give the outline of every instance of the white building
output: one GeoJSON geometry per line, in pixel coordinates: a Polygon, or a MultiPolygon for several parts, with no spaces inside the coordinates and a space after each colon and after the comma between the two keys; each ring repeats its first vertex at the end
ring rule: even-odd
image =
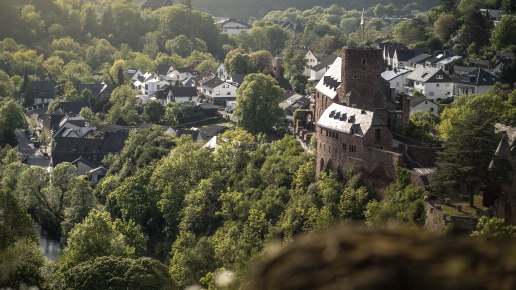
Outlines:
{"type": "Polygon", "coordinates": [[[225,68],[224,63],[222,63],[217,67],[216,72],[216,76],[223,80],[225,80],[229,78],[229,74],[227,72],[225,68]]]}
{"type": "Polygon", "coordinates": [[[226,33],[229,35],[237,35],[242,31],[247,31],[251,29],[252,27],[251,25],[245,22],[231,18],[226,19],[215,22],[215,24],[219,25],[222,32],[222,33],[226,33]]]}
{"type": "Polygon", "coordinates": [[[232,101],[236,99],[236,95],[237,87],[229,82],[226,82],[217,77],[211,77],[202,80],[199,82],[200,92],[205,95],[208,100],[217,105],[226,106],[226,101],[232,101]]]}
{"type": "Polygon", "coordinates": [[[497,78],[483,69],[477,68],[461,67],[457,67],[456,72],[458,75],[454,80],[454,95],[458,96],[474,94],[482,94],[490,91],[497,81],[497,78]]]}
{"type": "Polygon", "coordinates": [[[419,91],[421,93],[427,97],[425,98],[432,100],[448,98],[453,96],[453,82],[450,77],[439,68],[427,67],[418,67],[406,77],[407,81],[408,88],[408,93],[412,95],[415,91],[419,91]]]}
{"type": "Polygon", "coordinates": [[[305,76],[309,78],[310,78],[311,70],[312,67],[317,65],[319,64],[319,60],[315,54],[309,50],[308,50],[304,57],[304,58],[306,62],[304,73],[305,76]]]}
{"type": "Polygon", "coordinates": [[[333,63],[337,58],[338,56],[334,54],[329,54],[331,55],[326,56],[320,60],[319,64],[316,65],[308,69],[309,72],[308,79],[310,81],[319,81],[324,75],[328,70],[333,63]]]}
{"type": "Polygon", "coordinates": [[[155,96],[157,91],[161,90],[165,86],[169,85],[171,84],[167,81],[166,81],[160,77],[155,76],[151,76],[153,77],[148,78],[141,84],[140,88],[140,92],[145,95],[154,96],[155,96]]]}
{"type": "Polygon", "coordinates": [[[381,74],[382,78],[388,82],[389,82],[390,86],[391,90],[392,88],[396,94],[405,92],[405,78],[411,71],[407,69],[395,69],[393,70],[389,70],[385,71],[381,74]]]}
{"type": "Polygon", "coordinates": [[[431,100],[424,98],[413,96],[411,97],[410,98],[410,113],[412,113],[416,111],[427,111],[437,116],[438,116],[438,105],[436,104],[431,100]]]}
{"type": "Polygon", "coordinates": [[[188,67],[184,67],[186,68],[180,68],[171,70],[166,76],[165,79],[171,82],[182,82],[187,79],[196,75],[197,75],[197,73],[193,71],[188,67]]]}

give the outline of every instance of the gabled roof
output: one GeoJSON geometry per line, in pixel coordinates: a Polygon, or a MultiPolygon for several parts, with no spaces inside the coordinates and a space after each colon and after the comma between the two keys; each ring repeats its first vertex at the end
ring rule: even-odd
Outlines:
{"type": "Polygon", "coordinates": [[[452,81],[451,79],[445,72],[438,68],[430,67],[418,67],[411,73],[407,76],[407,80],[408,79],[425,83],[450,82],[452,81]]]}
{"type": "Polygon", "coordinates": [[[55,97],[57,93],[56,84],[51,80],[45,80],[43,81],[30,81],[28,86],[28,90],[34,97],[35,98],[53,98],[55,97]]]}
{"type": "Polygon", "coordinates": [[[323,57],[320,61],[320,63],[312,67],[311,70],[318,71],[327,67],[331,66],[338,57],[338,56],[334,54],[330,54],[328,55],[323,57]]]}
{"type": "Polygon", "coordinates": [[[316,84],[316,90],[328,97],[332,99],[337,96],[337,89],[341,83],[341,76],[342,58],[337,57],[333,63],[320,81],[316,84]]]}
{"type": "Polygon", "coordinates": [[[166,76],[171,68],[172,68],[172,66],[164,64],[159,64],[156,71],[159,76],[166,76]]]}
{"type": "Polygon", "coordinates": [[[460,56],[448,56],[450,57],[446,57],[441,60],[437,62],[437,64],[446,65],[458,60],[462,59],[464,57],[460,56]]]}
{"type": "Polygon", "coordinates": [[[109,153],[115,153],[120,151],[123,147],[128,136],[128,131],[119,131],[115,133],[106,133],[103,139],[83,138],[61,138],[56,141],[54,149],[52,151],[52,165],[55,166],[60,163],[65,162],[72,162],[81,157],[85,158],[96,167],[101,165],[103,157],[109,153]]]}
{"type": "Polygon", "coordinates": [[[317,123],[318,126],[335,131],[350,134],[352,133],[359,136],[364,136],[373,124],[375,120],[373,112],[356,108],[349,107],[333,103],[322,114],[317,123]]]}
{"type": "Polygon", "coordinates": [[[217,22],[215,23],[218,24],[222,27],[229,23],[237,23],[244,26],[248,29],[249,29],[253,26],[245,22],[232,18],[228,18],[217,22]]]}
{"type": "Polygon", "coordinates": [[[177,87],[175,86],[170,88],[173,97],[193,97],[197,96],[197,91],[195,87],[177,87]]]}
{"type": "Polygon", "coordinates": [[[408,60],[409,63],[412,64],[420,64],[425,63],[428,59],[432,58],[432,55],[426,54],[421,54],[414,57],[413,58],[408,60]]]}
{"type": "Polygon", "coordinates": [[[469,73],[460,75],[460,76],[455,79],[454,82],[459,83],[465,84],[480,85],[493,85],[497,82],[497,78],[493,75],[483,69],[479,68],[475,69],[469,73]]]}
{"type": "Polygon", "coordinates": [[[228,127],[214,124],[216,125],[210,125],[201,129],[200,132],[200,136],[202,139],[203,140],[209,140],[215,136],[216,136],[223,133],[224,132],[228,129],[228,127]]]}
{"type": "Polygon", "coordinates": [[[420,104],[426,101],[427,102],[429,102],[435,105],[436,105],[433,101],[425,98],[415,96],[411,96],[413,97],[410,97],[410,107],[415,107],[420,104]]]}
{"type": "Polygon", "coordinates": [[[415,57],[416,52],[413,50],[396,49],[395,54],[399,62],[400,61],[407,61],[415,57]]]}
{"type": "Polygon", "coordinates": [[[75,114],[75,115],[79,114],[82,109],[90,106],[88,102],[75,101],[71,101],[73,102],[59,102],[57,106],[55,111],[59,111],[65,114],[75,114]]]}
{"type": "Polygon", "coordinates": [[[225,83],[226,82],[217,77],[213,77],[206,80],[202,80],[201,83],[203,87],[210,88],[214,88],[219,86],[220,85],[225,83]]]}
{"type": "Polygon", "coordinates": [[[392,70],[387,70],[381,73],[382,78],[386,80],[387,81],[389,81],[396,78],[397,77],[408,73],[411,72],[410,70],[406,69],[394,69],[392,70]]]}

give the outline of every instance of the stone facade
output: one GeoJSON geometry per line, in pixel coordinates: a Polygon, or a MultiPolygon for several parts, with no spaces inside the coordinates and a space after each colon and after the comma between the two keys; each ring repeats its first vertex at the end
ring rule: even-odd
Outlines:
{"type": "Polygon", "coordinates": [[[341,71],[341,84],[339,89],[338,100],[339,103],[347,106],[365,109],[371,111],[378,108],[385,108],[386,102],[385,88],[383,87],[381,75],[383,71],[384,65],[382,57],[382,52],[380,49],[366,48],[353,48],[345,47],[343,53],[341,71]]]}
{"type": "Polygon", "coordinates": [[[404,164],[404,155],[393,151],[393,137],[388,125],[388,113],[386,107],[386,93],[388,89],[382,81],[381,74],[383,67],[382,51],[378,49],[366,48],[353,48],[345,47],[343,51],[343,57],[335,62],[327,73],[316,86],[314,115],[316,124],[317,174],[326,169],[335,171],[338,176],[342,177],[347,170],[351,169],[361,171],[372,180],[389,182],[395,178],[396,167],[404,164]]]}

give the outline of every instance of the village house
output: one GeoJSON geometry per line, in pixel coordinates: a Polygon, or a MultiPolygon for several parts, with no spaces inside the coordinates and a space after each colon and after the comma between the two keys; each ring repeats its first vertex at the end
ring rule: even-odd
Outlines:
{"type": "Polygon", "coordinates": [[[392,67],[398,69],[402,69],[408,66],[409,66],[409,60],[415,57],[416,53],[416,51],[415,50],[401,49],[396,49],[393,56],[392,61],[392,67]]]}
{"type": "Polygon", "coordinates": [[[125,75],[130,82],[135,82],[142,77],[143,77],[144,74],[138,69],[137,69],[130,68],[126,70],[125,75]]]}
{"type": "Polygon", "coordinates": [[[286,98],[279,103],[279,107],[282,108],[285,113],[285,118],[291,122],[293,121],[293,116],[295,111],[299,109],[308,109],[310,105],[310,96],[308,95],[302,95],[297,93],[289,92],[291,93],[286,93],[286,98]]]}
{"type": "Polygon", "coordinates": [[[410,99],[410,113],[412,113],[418,111],[427,111],[437,116],[439,115],[438,112],[438,105],[431,100],[424,98],[415,96],[411,96],[410,99]]]}
{"type": "Polygon", "coordinates": [[[174,69],[167,74],[165,78],[168,81],[173,83],[176,82],[181,82],[185,80],[198,74],[197,72],[193,70],[189,67],[186,67],[182,68],[174,69]]]}
{"type": "Polygon", "coordinates": [[[435,63],[435,67],[440,69],[444,71],[445,73],[450,74],[452,71],[455,63],[459,61],[464,57],[461,56],[449,56],[442,59],[435,63]]]}
{"type": "Polygon", "coordinates": [[[309,73],[308,78],[309,81],[319,81],[324,75],[328,70],[338,56],[334,54],[330,54],[322,58],[318,64],[313,66],[308,69],[309,73]]]}
{"type": "Polygon", "coordinates": [[[229,35],[237,35],[242,31],[249,31],[252,27],[253,26],[247,23],[236,19],[231,18],[228,18],[214,22],[220,27],[222,33],[226,33],[229,35]]]}
{"type": "Polygon", "coordinates": [[[158,91],[167,85],[170,85],[170,83],[162,78],[153,74],[151,74],[141,83],[140,88],[140,92],[144,95],[151,96],[155,96],[157,91],[158,91]]]}
{"type": "Polygon", "coordinates": [[[166,76],[174,70],[173,66],[163,64],[159,64],[156,70],[156,74],[161,77],[165,77],[166,76]]]}
{"type": "Polygon", "coordinates": [[[408,89],[408,93],[412,95],[416,91],[420,92],[428,98],[432,100],[448,98],[453,96],[453,81],[445,72],[438,68],[430,67],[419,67],[406,76],[408,89]]]}
{"type": "Polygon", "coordinates": [[[405,78],[411,71],[412,70],[404,69],[395,69],[391,70],[387,70],[381,73],[382,78],[390,84],[390,87],[394,94],[404,93],[405,91],[405,78]]]}
{"type": "Polygon", "coordinates": [[[211,102],[216,105],[223,106],[225,107],[227,101],[235,101],[236,97],[237,86],[234,85],[228,82],[226,82],[217,77],[211,77],[203,79],[199,83],[200,85],[199,90],[207,99],[210,103],[211,102]]]}
{"type": "Polygon", "coordinates": [[[83,91],[87,90],[91,93],[91,97],[92,99],[101,100],[108,100],[110,96],[112,91],[111,90],[104,82],[100,83],[88,83],[78,84],[77,87],[77,91],[82,95],[83,91]]]}
{"type": "Polygon", "coordinates": [[[496,77],[483,69],[479,68],[456,67],[455,70],[456,76],[453,80],[454,84],[454,96],[459,96],[473,94],[482,94],[487,92],[491,90],[497,81],[496,77]]]}
{"type": "MultiPolygon", "coordinates": [[[[58,92],[57,93],[56,83],[51,80],[47,79],[45,80],[37,81],[33,81],[29,82],[27,90],[27,94],[30,99],[31,97],[33,101],[32,104],[35,105],[44,104],[48,104],[52,102],[57,96],[58,92]]],[[[27,100],[24,101],[27,103],[27,100]]]]}
{"type": "Polygon", "coordinates": [[[394,55],[396,49],[403,50],[407,50],[408,48],[404,45],[400,43],[393,43],[388,42],[384,43],[380,43],[379,46],[382,51],[383,59],[385,64],[390,67],[392,68],[394,55]]]}
{"type": "Polygon", "coordinates": [[[310,78],[311,72],[311,68],[319,64],[319,57],[314,54],[311,50],[308,50],[305,55],[304,58],[304,59],[306,63],[305,67],[304,72],[303,74],[308,78],[310,78]]]}
{"type": "Polygon", "coordinates": [[[433,56],[429,54],[421,54],[419,55],[418,55],[408,61],[409,65],[407,68],[413,70],[420,67],[425,67],[426,65],[426,61],[432,58],[433,56]]]}

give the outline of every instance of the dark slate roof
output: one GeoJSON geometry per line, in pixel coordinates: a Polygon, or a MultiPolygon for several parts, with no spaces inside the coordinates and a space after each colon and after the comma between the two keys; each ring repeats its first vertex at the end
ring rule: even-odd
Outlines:
{"type": "Polygon", "coordinates": [[[334,54],[330,54],[322,58],[320,63],[319,64],[312,67],[311,69],[315,71],[318,71],[327,67],[331,66],[338,56],[334,54]]]}
{"type": "Polygon", "coordinates": [[[77,90],[80,94],[81,92],[87,89],[88,90],[92,93],[92,97],[95,98],[109,98],[111,91],[105,83],[87,83],[83,84],[80,84],[77,86],[77,90]]]}
{"type": "Polygon", "coordinates": [[[417,56],[416,56],[411,59],[410,59],[407,61],[411,64],[418,64],[425,63],[428,59],[432,58],[432,55],[426,54],[421,54],[417,56]]]}
{"type": "Polygon", "coordinates": [[[200,81],[203,87],[214,88],[226,82],[217,77],[212,77],[214,78],[209,78],[205,80],[200,81]]]}
{"type": "Polygon", "coordinates": [[[44,81],[34,81],[29,82],[29,87],[28,89],[30,94],[32,94],[34,98],[53,98],[56,96],[57,92],[56,86],[55,82],[54,82],[50,80],[46,80],[44,81]]]}
{"type": "Polygon", "coordinates": [[[60,111],[65,114],[79,114],[82,109],[86,107],[90,107],[88,102],[74,101],[72,102],[60,102],[57,106],[56,111],[60,111]]]}
{"type": "Polygon", "coordinates": [[[465,84],[480,85],[493,85],[496,83],[497,79],[496,77],[483,69],[478,68],[473,71],[473,72],[466,74],[461,75],[454,80],[454,82],[459,83],[465,84]]]}
{"type": "Polygon", "coordinates": [[[156,69],[157,74],[161,76],[165,76],[167,74],[171,67],[170,65],[160,64],[159,66],[158,64],[157,71],[156,69]]]}
{"type": "Polygon", "coordinates": [[[138,71],[138,69],[128,68],[125,73],[130,80],[138,71]]]}
{"type": "Polygon", "coordinates": [[[55,166],[63,162],[72,162],[81,157],[87,160],[96,167],[101,165],[104,157],[109,153],[115,153],[120,151],[123,147],[128,136],[128,133],[124,131],[119,131],[115,133],[106,133],[103,139],[81,138],[61,138],[56,141],[55,146],[52,152],[52,166],[55,166]]]}
{"type": "Polygon", "coordinates": [[[415,50],[396,50],[396,53],[398,61],[407,61],[414,58],[416,53],[415,50]]]}
{"type": "Polygon", "coordinates": [[[488,60],[474,59],[470,59],[469,61],[469,65],[473,67],[484,67],[488,69],[490,69],[494,67],[495,65],[496,64],[488,60]]]}
{"type": "Polygon", "coordinates": [[[148,0],[140,6],[143,8],[150,9],[155,9],[167,6],[172,6],[174,3],[170,0],[148,0]]]}
{"type": "Polygon", "coordinates": [[[413,107],[414,107],[426,101],[429,102],[436,104],[433,101],[425,98],[415,96],[411,96],[413,97],[410,97],[410,106],[413,107]]]}
{"type": "Polygon", "coordinates": [[[505,52],[497,51],[496,54],[497,59],[510,60],[514,60],[515,58],[515,53],[511,52],[505,52]]]}
{"type": "Polygon", "coordinates": [[[211,125],[201,129],[200,134],[201,139],[204,140],[209,140],[215,136],[216,136],[223,133],[224,132],[228,129],[228,127],[219,125],[211,125]]]}
{"type": "Polygon", "coordinates": [[[299,109],[305,109],[309,108],[310,102],[310,96],[308,95],[306,96],[304,96],[296,101],[286,108],[285,109],[285,110],[288,114],[292,116],[295,111],[299,109]]]}
{"type": "Polygon", "coordinates": [[[172,96],[177,97],[192,97],[197,96],[197,91],[195,87],[171,87],[170,89],[172,93],[172,96]]]}
{"type": "Polygon", "coordinates": [[[244,80],[246,76],[245,74],[234,74],[230,76],[232,77],[231,78],[232,82],[239,84],[241,84],[244,80]]]}
{"type": "Polygon", "coordinates": [[[461,75],[462,74],[472,73],[472,72],[477,70],[477,68],[472,67],[468,67],[455,65],[453,68],[455,74],[461,75]]]}

